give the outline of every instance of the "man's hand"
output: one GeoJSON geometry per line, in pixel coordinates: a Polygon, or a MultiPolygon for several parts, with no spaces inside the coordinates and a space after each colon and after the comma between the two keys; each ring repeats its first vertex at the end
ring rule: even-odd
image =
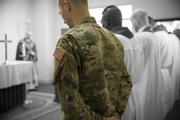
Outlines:
{"type": "Polygon", "coordinates": [[[114,117],[109,117],[111,118],[107,118],[107,120],[120,120],[114,117]]]}
{"type": "Polygon", "coordinates": [[[35,52],[31,51],[30,50],[29,55],[34,56],[35,56],[35,52]]]}

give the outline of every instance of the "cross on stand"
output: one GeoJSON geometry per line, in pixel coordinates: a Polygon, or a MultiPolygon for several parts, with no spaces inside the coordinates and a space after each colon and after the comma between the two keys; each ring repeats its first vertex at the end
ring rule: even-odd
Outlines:
{"type": "Polygon", "coordinates": [[[9,42],[13,42],[11,40],[7,40],[7,34],[5,34],[5,40],[0,40],[1,43],[2,41],[5,45],[5,65],[7,61],[7,45],[9,42]]]}

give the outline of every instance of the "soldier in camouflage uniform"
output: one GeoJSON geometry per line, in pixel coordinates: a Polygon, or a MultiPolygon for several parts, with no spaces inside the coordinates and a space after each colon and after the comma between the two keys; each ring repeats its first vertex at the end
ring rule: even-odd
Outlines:
{"type": "Polygon", "coordinates": [[[126,69],[124,62],[124,54],[122,46],[118,39],[111,33],[107,30],[97,25],[95,19],[89,15],[87,0],[58,0],[58,4],[59,12],[63,18],[65,23],[68,24],[71,29],[64,34],[59,40],[56,47],[54,54],[55,59],[54,74],[54,83],[58,91],[60,97],[62,117],[62,120],[120,120],[122,115],[125,110],[126,105],[130,94],[132,85],[130,77],[126,69]]]}

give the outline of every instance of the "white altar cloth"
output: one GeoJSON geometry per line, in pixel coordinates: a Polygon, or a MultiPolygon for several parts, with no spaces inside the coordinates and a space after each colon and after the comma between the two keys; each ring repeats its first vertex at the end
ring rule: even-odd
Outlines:
{"type": "MultiPolygon", "coordinates": [[[[33,62],[29,61],[7,61],[6,64],[2,64],[1,62],[0,67],[0,89],[2,89],[7,88],[12,86],[17,85],[24,83],[32,82],[34,73],[34,69],[33,62]]],[[[27,85],[26,87],[27,91],[29,89],[31,89],[31,87],[27,85]]]]}

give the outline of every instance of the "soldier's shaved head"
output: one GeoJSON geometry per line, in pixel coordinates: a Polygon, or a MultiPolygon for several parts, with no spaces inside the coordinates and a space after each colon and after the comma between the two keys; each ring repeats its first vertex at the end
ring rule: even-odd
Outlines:
{"type": "MultiPolygon", "coordinates": [[[[88,4],[87,0],[65,0],[66,1],[67,1],[71,4],[75,6],[78,6],[83,4],[84,5],[88,5],[88,4]]],[[[63,2],[64,0],[58,0],[58,4],[62,6],[63,6],[63,2]]]]}
{"type": "Polygon", "coordinates": [[[81,19],[85,17],[90,16],[88,8],[88,1],[86,0],[58,0],[58,7],[59,13],[62,17],[64,19],[64,23],[68,25],[71,28],[75,26],[78,22],[81,19]]]}

